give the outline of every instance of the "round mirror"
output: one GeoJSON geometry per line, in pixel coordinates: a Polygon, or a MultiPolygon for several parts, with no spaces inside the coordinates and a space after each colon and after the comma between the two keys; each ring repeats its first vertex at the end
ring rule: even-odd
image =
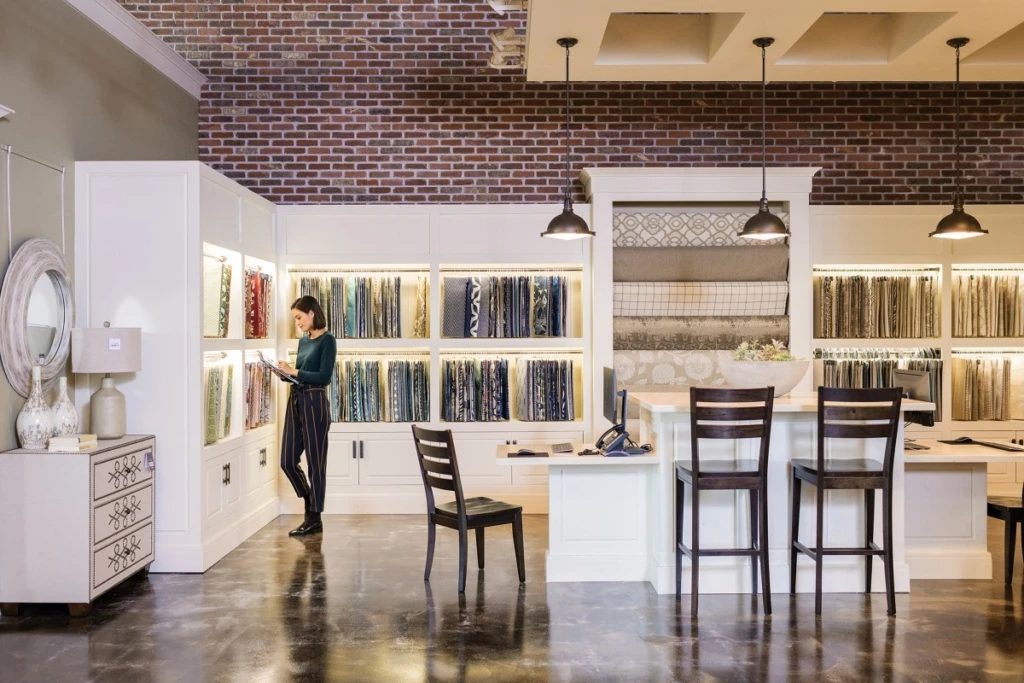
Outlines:
{"type": "Polygon", "coordinates": [[[47,362],[52,354],[55,339],[59,338],[63,319],[63,301],[49,272],[39,275],[29,299],[27,322],[27,338],[31,357],[47,362]]]}
{"type": "Polygon", "coordinates": [[[44,393],[51,391],[64,370],[70,349],[70,338],[74,320],[72,286],[63,253],[52,241],[34,237],[26,241],[16,252],[7,269],[0,292],[0,361],[13,389],[23,396],[28,396],[33,366],[41,366],[40,374],[44,393]]]}

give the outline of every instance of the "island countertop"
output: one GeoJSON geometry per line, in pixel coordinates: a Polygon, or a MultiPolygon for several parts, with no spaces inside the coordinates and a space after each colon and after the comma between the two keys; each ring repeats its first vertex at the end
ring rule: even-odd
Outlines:
{"type": "MultiPolygon", "coordinates": [[[[653,413],[688,413],[690,408],[689,391],[681,392],[647,392],[629,392],[628,400],[653,413]]],[[[817,392],[794,392],[774,399],[773,412],[780,413],[816,413],[818,406],[817,392]]],[[[933,412],[936,407],[934,403],[904,399],[901,405],[902,411],[933,412]]]]}

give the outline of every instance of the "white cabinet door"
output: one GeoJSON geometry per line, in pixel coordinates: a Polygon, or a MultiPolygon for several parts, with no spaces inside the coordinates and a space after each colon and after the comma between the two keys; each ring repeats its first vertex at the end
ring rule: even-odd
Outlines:
{"type": "MultiPolygon", "coordinates": [[[[536,466],[517,466],[511,467],[512,473],[512,484],[516,486],[548,486],[548,467],[541,465],[536,466]]],[[[516,440],[520,443],[551,445],[558,443],[570,442],[578,445],[582,444],[583,432],[558,432],[556,433],[525,433],[516,435],[516,440]]]]}
{"type": "Polygon", "coordinates": [[[229,524],[239,520],[243,501],[243,487],[246,467],[244,449],[240,448],[232,451],[225,455],[225,461],[228,466],[227,477],[227,482],[224,488],[224,510],[226,519],[229,524]]]}
{"type": "Polygon", "coordinates": [[[492,434],[470,433],[453,433],[458,465],[465,497],[473,497],[473,487],[509,486],[512,482],[511,467],[497,463],[496,454],[498,445],[504,445],[509,437],[508,433],[492,434]]]}
{"type": "MultiPolygon", "coordinates": [[[[987,468],[988,472],[987,481],[992,484],[1014,483],[1016,479],[1016,470],[1013,463],[989,463],[987,468]]],[[[966,430],[953,430],[950,434],[950,439],[955,439],[962,436],[984,439],[1010,439],[1015,437],[1016,433],[1012,431],[986,431],[982,432],[966,430]]]]}
{"type": "MultiPolygon", "coordinates": [[[[328,490],[337,487],[347,487],[359,485],[359,464],[357,458],[358,440],[346,438],[336,438],[331,434],[328,443],[326,484],[328,490]]],[[[303,464],[304,471],[307,468],[303,464]]]]}
{"type": "Polygon", "coordinates": [[[261,500],[265,502],[277,496],[277,488],[278,472],[280,471],[278,450],[276,440],[271,437],[263,446],[266,450],[264,458],[264,464],[261,473],[261,500]]]}
{"type": "Polygon", "coordinates": [[[409,486],[422,485],[422,480],[411,434],[398,436],[394,435],[381,435],[360,434],[358,466],[359,472],[359,485],[364,486],[409,486]]]}
{"type": "Polygon", "coordinates": [[[226,477],[226,471],[224,467],[226,460],[223,456],[204,462],[203,489],[203,515],[204,525],[208,530],[218,527],[224,517],[224,495],[223,490],[225,485],[223,481],[226,477]]]}
{"type": "Polygon", "coordinates": [[[260,443],[246,447],[244,470],[243,490],[245,501],[244,507],[247,512],[257,509],[261,502],[262,480],[262,448],[265,448],[260,443]]]}

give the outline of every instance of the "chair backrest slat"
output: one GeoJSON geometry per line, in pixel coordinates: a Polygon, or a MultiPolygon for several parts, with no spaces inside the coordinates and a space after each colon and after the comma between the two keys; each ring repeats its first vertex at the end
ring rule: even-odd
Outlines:
{"type": "Polygon", "coordinates": [[[767,468],[774,397],[774,388],[770,387],[755,389],[715,389],[690,387],[691,436],[691,453],[695,476],[700,476],[700,451],[699,440],[704,439],[760,439],[758,463],[758,471],[763,476],[767,476],[767,468]]]}
{"type": "Polygon", "coordinates": [[[756,424],[706,424],[698,423],[696,427],[696,434],[698,439],[745,439],[762,438],[764,431],[763,421],[756,424]]]}
{"type": "Polygon", "coordinates": [[[891,479],[898,431],[901,415],[902,390],[898,388],[840,389],[836,388],[818,387],[818,407],[817,470],[820,479],[826,476],[825,439],[885,439],[883,462],[883,476],[891,479]]]}
{"type": "Polygon", "coordinates": [[[424,476],[430,488],[434,488],[451,491],[456,491],[454,479],[438,477],[429,472],[424,476]]]}
{"type": "Polygon", "coordinates": [[[412,430],[417,458],[426,495],[428,514],[434,514],[436,510],[433,489],[437,489],[454,492],[459,519],[465,520],[465,503],[452,434],[450,430],[439,431],[421,428],[412,424],[412,430]]]}

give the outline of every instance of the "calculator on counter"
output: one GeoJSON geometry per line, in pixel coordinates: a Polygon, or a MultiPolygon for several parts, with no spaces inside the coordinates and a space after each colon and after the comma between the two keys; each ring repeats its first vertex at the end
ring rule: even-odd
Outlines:
{"type": "Polygon", "coordinates": [[[562,443],[554,444],[551,448],[554,453],[570,453],[574,451],[574,447],[572,443],[565,442],[567,443],[562,443]]]}

